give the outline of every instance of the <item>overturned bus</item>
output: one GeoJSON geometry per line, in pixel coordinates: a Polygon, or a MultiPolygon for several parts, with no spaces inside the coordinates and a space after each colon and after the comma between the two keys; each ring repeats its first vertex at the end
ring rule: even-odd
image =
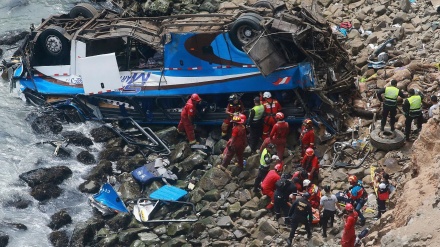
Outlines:
{"type": "Polygon", "coordinates": [[[156,17],[135,17],[123,18],[118,14],[108,10],[98,11],[88,4],[78,4],[67,14],[51,16],[31,31],[21,49],[21,64],[15,70],[11,80],[11,88],[29,102],[37,104],[49,104],[57,108],[76,111],[79,120],[98,119],[113,119],[121,116],[130,117],[141,123],[174,124],[180,120],[180,109],[185,104],[188,94],[197,93],[204,99],[200,110],[202,114],[197,124],[219,124],[224,118],[228,95],[236,92],[249,110],[253,105],[253,98],[263,91],[270,91],[281,103],[288,122],[300,121],[307,116],[336,127],[342,112],[340,107],[347,104],[347,100],[354,86],[354,67],[326,21],[311,6],[279,11],[275,15],[259,8],[248,8],[244,11],[238,7],[223,10],[216,14],[203,14],[156,17]]]}

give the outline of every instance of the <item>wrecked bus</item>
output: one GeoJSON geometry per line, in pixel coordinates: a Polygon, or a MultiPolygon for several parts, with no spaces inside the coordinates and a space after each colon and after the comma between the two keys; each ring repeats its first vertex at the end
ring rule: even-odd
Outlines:
{"type": "Polygon", "coordinates": [[[249,12],[238,9],[230,9],[218,14],[203,14],[156,17],[133,17],[123,18],[118,14],[108,10],[98,11],[88,4],[78,4],[67,14],[52,16],[46,19],[36,28],[32,27],[31,32],[21,48],[21,65],[16,68],[11,79],[11,88],[27,101],[37,104],[49,104],[57,108],[76,111],[78,120],[130,117],[144,123],[175,124],[180,120],[180,110],[185,103],[188,95],[198,93],[203,99],[200,111],[204,114],[197,124],[219,124],[223,119],[229,93],[238,93],[248,110],[253,106],[252,99],[262,91],[270,91],[281,103],[288,122],[301,121],[306,116],[335,126],[341,112],[338,106],[346,104],[345,99],[354,85],[353,76],[354,70],[346,52],[332,33],[326,21],[309,9],[301,8],[263,17],[257,11],[249,12]]]}

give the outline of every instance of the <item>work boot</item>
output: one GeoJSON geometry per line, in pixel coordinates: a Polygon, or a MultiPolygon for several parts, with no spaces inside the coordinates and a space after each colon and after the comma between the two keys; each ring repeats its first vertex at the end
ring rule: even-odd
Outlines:
{"type": "Polygon", "coordinates": [[[182,132],[177,129],[177,133],[180,135],[185,135],[185,132],[182,132]]]}
{"type": "Polygon", "coordinates": [[[323,238],[327,238],[327,235],[324,231],[322,234],[323,238]]]}
{"type": "Polygon", "coordinates": [[[286,238],[287,245],[290,246],[292,245],[292,240],[293,239],[289,238],[287,240],[286,238]]]}
{"type": "Polygon", "coordinates": [[[312,237],[312,234],[310,233],[307,234],[307,238],[309,241],[312,237]]]}
{"type": "Polygon", "coordinates": [[[366,221],[365,218],[364,220],[360,220],[359,224],[361,225],[359,226],[364,226],[366,221]]]}
{"type": "Polygon", "coordinates": [[[272,210],[274,206],[274,203],[270,202],[266,207],[267,210],[272,210]]]}

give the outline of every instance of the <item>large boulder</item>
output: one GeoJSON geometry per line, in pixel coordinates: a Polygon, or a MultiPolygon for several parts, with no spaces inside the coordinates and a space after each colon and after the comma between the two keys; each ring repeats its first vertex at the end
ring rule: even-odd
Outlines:
{"type": "Polygon", "coordinates": [[[108,175],[112,175],[113,171],[111,162],[106,160],[101,160],[96,166],[92,168],[92,169],[88,174],[87,179],[91,179],[102,180],[106,179],[108,175]]]}
{"type": "Polygon", "coordinates": [[[123,180],[119,189],[120,194],[122,200],[134,199],[138,198],[142,196],[141,192],[141,188],[131,175],[132,174],[124,173],[119,177],[123,180]]]}
{"type": "MultiPolygon", "coordinates": [[[[53,246],[56,247],[64,247],[67,245],[69,241],[69,237],[66,231],[62,230],[64,231],[55,231],[50,233],[49,235],[49,239],[53,246]]],[[[0,246],[4,246],[2,245],[0,244],[0,246]]]]}
{"type": "Polygon", "coordinates": [[[59,134],[63,129],[63,127],[60,121],[57,116],[51,115],[42,115],[44,116],[39,116],[34,119],[31,124],[32,129],[38,134],[59,134]]]}
{"type": "Polygon", "coordinates": [[[170,128],[163,129],[159,131],[155,132],[158,137],[163,141],[166,143],[171,144],[175,144],[179,143],[178,133],[177,132],[177,128],[175,127],[168,127],[170,128]]]}
{"type": "Polygon", "coordinates": [[[86,137],[83,133],[76,131],[65,131],[67,132],[62,132],[61,135],[66,139],[68,139],[68,143],[73,145],[87,147],[93,145],[93,141],[88,137],[86,137]]]}
{"type": "Polygon", "coordinates": [[[91,130],[90,133],[90,134],[95,142],[106,142],[113,138],[117,136],[111,129],[105,126],[102,126],[91,130]]]}
{"type": "Polygon", "coordinates": [[[207,163],[205,159],[206,158],[206,154],[197,151],[193,153],[183,161],[176,165],[179,169],[181,171],[184,173],[188,173],[197,168],[201,168],[203,165],[207,163]]]}
{"type": "Polygon", "coordinates": [[[32,188],[30,195],[39,201],[44,201],[52,198],[56,198],[60,196],[62,191],[57,185],[49,183],[45,183],[43,184],[39,184],[33,187],[32,188]]]}
{"type": "Polygon", "coordinates": [[[192,151],[191,150],[190,145],[186,142],[181,142],[177,144],[172,152],[171,151],[170,158],[170,162],[173,163],[177,163],[182,161],[190,155],[192,151]]]}
{"type": "Polygon", "coordinates": [[[99,192],[101,185],[100,183],[94,180],[87,180],[79,185],[78,190],[82,192],[82,193],[86,193],[93,194],[99,192]]]}
{"type": "Polygon", "coordinates": [[[213,189],[222,189],[232,178],[230,174],[225,172],[219,168],[215,167],[213,167],[204,174],[197,185],[203,190],[205,191],[209,191],[213,189]]]}
{"type": "Polygon", "coordinates": [[[117,232],[123,229],[126,229],[130,223],[132,219],[131,214],[127,213],[118,213],[112,218],[106,221],[106,224],[111,231],[117,232]]]}
{"type": "Polygon", "coordinates": [[[71,247],[75,247],[92,245],[93,241],[95,237],[95,233],[101,228],[104,227],[105,223],[106,222],[102,219],[98,218],[95,217],[90,219],[85,222],[78,223],[75,227],[74,229],[68,246],[71,247]]]}
{"type": "Polygon", "coordinates": [[[68,178],[72,175],[72,171],[68,167],[64,166],[55,166],[57,167],[44,168],[40,168],[23,173],[19,175],[19,178],[25,181],[29,185],[27,186],[33,187],[37,185],[46,183],[57,184],[61,184],[64,180],[68,178]]]}
{"type": "Polygon", "coordinates": [[[66,210],[62,210],[56,213],[51,216],[51,221],[48,226],[53,230],[57,230],[66,225],[72,223],[72,219],[70,215],[68,214],[66,210]]]}
{"type": "Polygon", "coordinates": [[[120,147],[111,147],[113,148],[108,148],[99,153],[99,159],[102,160],[116,161],[120,158],[123,153],[123,149],[120,147]]]}
{"type": "Polygon", "coordinates": [[[123,172],[130,172],[140,167],[146,163],[147,162],[145,158],[143,156],[139,155],[138,155],[131,158],[125,158],[121,159],[116,163],[116,167],[117,169],[122,171],[123,172]]]}
{"type": "Polygon", "coordinates": [[[77,159],[80,163],[88,165],[95,164],[96,162],[94,155],[89,152],[90,151],[84,150],[83,149],[76,157],[77,159]]]}
{"type": "Polygon", "coordinates": [[[22,30],[11,30],[3,33],[0,37],[0,45],[14,45],[19,41],[25,38],[29,33],[28,31],[22,30]]]}

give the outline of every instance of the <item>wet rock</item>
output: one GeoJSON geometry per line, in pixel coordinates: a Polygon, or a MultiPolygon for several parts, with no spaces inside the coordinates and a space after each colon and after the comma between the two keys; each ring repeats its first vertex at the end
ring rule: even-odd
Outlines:
{"type": "Polygon", "coordinates": [[[193,203],[197,203],[201,201],[205,194],[205,192],[200,188],[195,188],[194,190],[190,192],[190,196],[192,204],[193,203]]]}
{"type": "Polygon", "coordinates": [[[22,30],[13,30],[3,33],[0,37],[0,45],[13,45],[17,43],[19,41],[25,38],[29,33],[28,31],[22,30]]]}
{"type": "Polygon", "coordinates": [[[109,148],[102,151],[99,155],[99,159],[102,160],[117,161],[123,153],[123,149],[120,147],[112,147],[114,148],[109,148]]]}
{"type": "Polygon", "coordinates": [[[116,167],[117,169],[122,171],[123,172],[130,172],[140,167],[146,163],[147,162],[145,158],[144,157],[140,155],[136,155],[136,156],[129,158],[125,158],[121,159],[116,163],[116,167]]]}
{"type": "Polygon", "coordinates": [[[64,166],[57,166],[55,167],[45,168],[41,168],[33,170],[23,173],[19,175],[20,179],[24,180],[28,185],[28,186],[33,187],[39,184],[46,183],[58,184],[62,183],[65,179],[69,178],[72,174],[72,172],[68,167],[64,166]]]}
{"type": "MultiPolygon", "coordinates": [[[[65,247],[69,242],[69,238],[67,232],[63,230],[64,231],[55,231],[50,233],[49,235],[49,239],[53,246],[56,247],[65,247]]],[[[0,246],[4,246],[2,245],[0,244],[0,246]]]]}
{"type": "Polygon", "coordinates": [[[91,218],[85,222],[81,222],[76,225],[74,229],[68,246],[70,247],[85,246],[90,245],[93,241],[95,234],[100,228],[104,227],[105,223],[103,219],[95,218],[91,218]]]}
{"type": "Polygon", "coordinates": [[[52,198],[56,198],[59,197],[62,191],[58,186],[53,184],[47,183],[43,184],[39,184],[33,187],[32,188],[30,195],[39,201],[44,201],[52,198]]]}
{"type": "Polygon", "coordinates": [[[79,185],[78,190],[84,193],[93,194],[99,192],[101,185],[101,184],[94,180],[88,180],[79,185]]]}
{"type": "Polygon", "coordinates": [[[191,153],[192,152],[190,146],[187,142],[181,142],[176,145],[174,150],[171,152],[170,157],[170,162],[173,163],[177,163],[182,161],[188,157],[191,153]]]}
{"type": "Polygon", "coordinates": [[[217,225],[217,226],[222,227],[229,227],[233,225],[233,221],[232,221],[230,216],[225,216],[218,218],[217,225]]]}
{"type": "Polygon", "coordinates": [[[213,167],[204,174],[197,185],[198,186],[203,190],[205,191],[209,191],[216,188],[217,189],[222,189],[225,185],[229,183],[229,181],[233,178],[229,174],[223,171],[219,168],[213,167]]]}
{"type": "Polygon", "coordinates": [[[199,168],[200,168],[205,164],[207,163],[205,159],[206,157],[205,155],[200,152],[194,152],[188,157],[184,160],[178,164],[176,166],[180,168],[182,173],[188,173],[194,169],[199,168]]]}
{"type": "Polygon", "coordinates": [[[96,246],[99,247],[109,247],[118,246],[119,239],[118,238],[118,234],[108,234],[102,239],[98,242],[96,246]]]}
{"type": "Polygon", "coordinates": [[[35,133],[40,134],[59,134],[63,129],[63,127],[57,116],[51,115],[44,115],[42,116],[38,116],[31,124],[31,126],[35,133]]]}
{"type": "Polygon", "coordinates": [[[119,189],[120,196],[122,200],[136,199],[140,197],[141,197],[141,189],[139,185],[130,174],[125,173],[120,176],[124,176],[124,180],[121,185],[119,189]]]}
{"type": "Polygon", "coordinates": [[[132,228],[125,230],[118,233],[118,239],[120,244],[122,244],[122,246],[129,246],[133,241],[137,239],[139,233],[147,231],[147,229],[143,228],[132,228]]]}
{"type": "Polygon", "coordinates": [[[51,216],[51,221],[48,226],[53,230],[57,230],[66,225],[72,223],[72,219],[70,215],[68,214],[66,210],[62,210],[56,213],[51,216]]]}
{"type": "Polygon", "coordinates": [[[9,201],[4,202],[3,205],[5,207],[14,207],[18,209],[24,209],[28,207],[30,206],[28,205],[32,205],[32,201],[22,198],[15,198],[9,201]]]}
{"type": "Polygon", "coordinates": [[[143,232],[138,234],[140,241],[141,241],[147,246],[152,246],[160,243],[160,239],[159,238],[156,234],[149,232],[143,232]]]}
{"type": "Polygon", "coordinates": [[[227,214],[232,217],[238,216],[240,212],[241,208],[241,206],[239,202],[236,202],[236,203],[229,205],[227,209],[227,214]]]}
{"type": "Polygon", "coordinates": [[[219,141],[214,144],[214,146],[213,150],[214,154],[218,155],[222,154],[224,149],[225,149],[227,141],[223,139],[220,139],[219,141]]]}
{"type": "Polygon", "coordinates": [[[75,131],[65,131],[67,132],[62,132],[61,135],[66,139],[68,139],[68,143],[73,145],[87,147],[93,145],[93,141],[89,138],[84,135],[83,133],[75,131]]]}
{"type": "Polygon", "coordinates": [[[1,225],[14,230],[26,230],[28,229],[26,225],[20,223],[10,222],[2,222],[0,223],[1,225]]]}
{"type": "Polygon", "coordinates": [[[215,239],[220,239],[222,240],[227,239],[228,235],[229,235],[229,231],[226,230],[221,228],[222,227],[215,227],[213,228],[208,230],[208,234],[210,238],[215,239]]]}
{"type": "Polygon", "coordinates": [[[98,180],[100,181],[105,180],[108,175],[112,175],[113,171],[111,162],[106,160],[101,160],[96,166],[92,168],[92,169],[88,174],[87,179],[93,179],[98,180]]]}
{"type": "Polygon", "coordinates": [[[94,155],[89,152],[85,150],[83,151],[81,151],[76,157],[78,161],[84,164],[88,165],[95,164],[96,162],[94,155]]]}
{"type": "Polygon", "coordinates": [[[173,127],[168,128],[155,132],[158,137],[163,141],[166,143],[171,144],[179,143],[178,138],[177,128],[173,126],[173,127]]]}
{"type": "Polygon", "coordinates": [[[106,221],[106,224],[111,231],[117,232],[121,230],[122,229],[126,229],[130,223],[132,219],[132,215],[128,213],[119,213],[110,219],[106,221]]]}
{"type": "Polygon", "coordinates": [[[102,126],[91,130],[90,133],[90,134],[95,142],[106,142],[115,137],[117,137],[117,135],[109,128],[105,126],[102,126]]]}
{"type": "Polygon", "coordinates": [[[168,241],[163,245],[161,246],[168,247],[183,247],[186,243],[187,245],[187,241],[182,237],[178,237],[180,238],[174,238],[168,241]]]}
{"type": "Polygon", "coordinates": [[[168,226],[167,231],[167,235],[169,236],[184,235],[190,232],[191,227],[190,223],[186,222],[182,222],[180,223],[174,223],[168,226]]]}

